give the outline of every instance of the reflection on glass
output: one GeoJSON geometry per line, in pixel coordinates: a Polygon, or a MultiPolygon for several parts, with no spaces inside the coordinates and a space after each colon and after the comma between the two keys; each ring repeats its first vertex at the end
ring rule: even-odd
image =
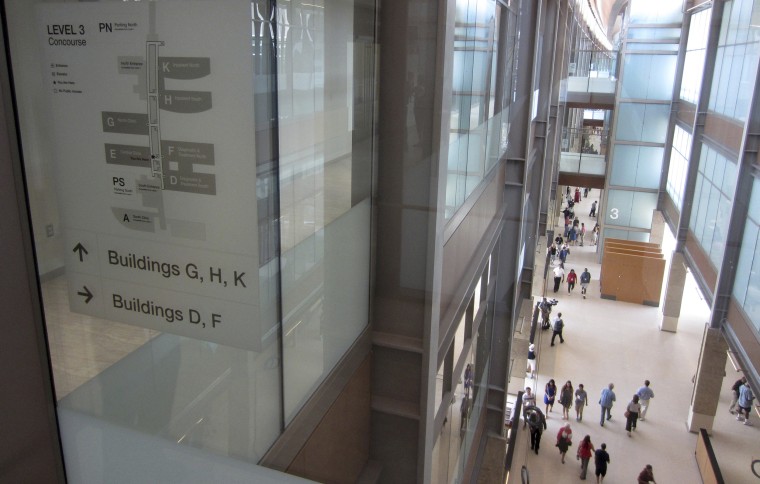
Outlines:
{"type": "Polygon", "coordinates": [[[285,3],[278,6],[277,24],[278,38],[279,190],[282,285],[284,406],[286,423],[291,420],[368,324],[369,273],[370,193],[372,116],[362,115],[374,102],[374,49],[371,26],[364,21],[370,12],[358,5],[317,2],[312,4],[285,3]]]}
{"type": "Polygon", "coordinates": [[[505,151],[508,134],[508,106],[511,102],[510,94],[514,86],[513,71],[515,56],[513,36],[506,44],[497,42],[502,22],[507,21],[511,33],[514,26],[514,14],[493,0],[474,1],[457,0],[456,10],[451,109],[449,121],[450,132],[447,164],[448,170],[446,185],[446,218],[451,217],[483,180],[505,151]],[[502,76],[497,70],[500,65],[507,74],[502,76]]]}

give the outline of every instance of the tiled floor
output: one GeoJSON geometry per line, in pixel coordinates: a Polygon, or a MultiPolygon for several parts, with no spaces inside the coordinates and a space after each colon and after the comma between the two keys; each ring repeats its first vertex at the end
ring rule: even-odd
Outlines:
{"type": "MultiPolygon", "coordinates": [[[[547,284],[548,296],[556,296],[560,303],[553,309],[563,313],[565,343],[550,347],[551,331],[539,332],[536,337],[538,349],[538,374],[536,380],[525,380],[536,391],[539,402],[543,399],[545,383],[553,377],[559,388],[569,379],[575,388],[582,382],[589,395],[589,405],[585,410],[583,422],[576,422],[573,409],[569,421],[562,420],[561,406],[557,403],[549,414],[539,454],[531,452],[528,432],[520,432],[509,483],[520,483],[519,470],[523,463],[528,467],[531,482],[558,484],[578,481],[580,468],[575,456],[577,445],[585,435],[590,435],[595,447],[605,442],[611,458],[605,483],[632,483],[645,464],[652,464],[657,483],[701,483],[694,455],[697,436],[687,431],[686,424],[703,331],[709,316],[709,308],[702,298],[692,278],[688,276],[677,333],[660,332],[661,309],[628,303],[610,301],[599,298],[598,276],[600,268],[594,246],[573,247],[565,271],[574,268],[579,275],[586,266],[593,275],[587,298],[583,299],[578,288],[569,296],[566,283],[557,294],[552,294],[552,284],[547,284]],[[626,435],[623,413],[626,405],[645,379],[649,379],[655,395],[646,418],[630,438],[626,435]],[[613,408],[613,419],[600,427],[599,393],[610,382],[614,383],[617,400],[613,408]],[[567,455],[566,463],[562,464],[555,444],[557,431],[568,421],[573,429],[574,443],[567,455]]],[[[739,376],[729,362],[711,440],[726,483],[760,482],[750,472],[751,459],[760,457],[760,428],[740,425],[727,410],[730,399],[730,387],[739,376]]],[[[593,190],[576,211],[589,228],[596,222],[587,216],[591,202],[599,196],[599,190],[593,190]]],[[[595,481],[593,461],[589,467],[589,481],[595,481]]],[[[666,237],[663,250],[669,255],[669,242],[666,237]]],[[[760,418],[753,417],[760,427],[760,418]]]]}

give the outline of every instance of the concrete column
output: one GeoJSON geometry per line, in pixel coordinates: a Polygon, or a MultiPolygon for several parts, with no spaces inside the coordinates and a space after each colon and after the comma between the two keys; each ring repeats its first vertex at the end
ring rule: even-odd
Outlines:
{"type": "Polygon", "coordinates": [[[660,326],[660,330],[672,332],[676,332],[679,320],[687,272],[687,266],[682,252],[674,251],[672,255],[670,268],[666,284],[666,289],[664,301],[662,307],[663,317],[660,326]]]}
{"type": "Polygon", "coordinates": [[[658,245],[662,246],[666,225],[664,217],[661,211],[657,210],[653,210],[652,223],[650,234],[650,238],[649,242],[658,244],[658,245]]]}
{"type": "Polygon", "coordinates": [[[687,427],[690,432],[698,432],[700,428],[704,428],[707,432],[711,432],[718,405],[722,383],[724,377],[728,346],[720,330],[716,328],[710,328],[706,326],[695,380],[695,385],[687,421],[687,427]]]}

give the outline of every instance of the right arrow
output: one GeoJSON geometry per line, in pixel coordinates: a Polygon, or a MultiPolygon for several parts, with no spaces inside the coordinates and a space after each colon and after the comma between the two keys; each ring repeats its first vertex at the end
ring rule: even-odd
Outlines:
{"type": "Polygon", "coordinates": [[[93,297],[93,295],[89,289],[85,286],[83,286],[84,292],[81,291],[77,292],[78,295],[86,297],[85,301],[86,305],[93,297]]]}
{"type": "Polygon", "coordinates": [[[74,247],[73,252],[78,252],[79,258],[81,263],[83,260],[83,254],[88,254],[88,252],[84,246],[80,243],[79,243],[74,247]]]}

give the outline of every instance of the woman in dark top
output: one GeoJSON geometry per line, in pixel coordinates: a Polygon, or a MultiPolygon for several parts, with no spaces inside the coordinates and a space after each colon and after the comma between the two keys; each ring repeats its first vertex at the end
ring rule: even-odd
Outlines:
{"type": "Polygon", "coordinates": [[[560,399],[559,401],[563,408],[563,420],[569,420],[569,411],[571,407],[572,403],[574,390],[570,381],[567,381],[562,388],[560,392],[560,399]]]}
{"type": "Polygon", "coordinates": [[[557,441],[556,445],[559,449],[561,456],[563,465],[565,462],[565,456],[570,445],[572,445],[572,431],[569,423],[562,427],[559,431],[557,435],[557,441]]]}
{"type": "Polygon", "coordinates": [[[551,378],[545,387],[544,402],[546,406],[545,414],[548,416],[548,414],[553,408],[554,403],[557,390],[556,384],[551,378]]]}

